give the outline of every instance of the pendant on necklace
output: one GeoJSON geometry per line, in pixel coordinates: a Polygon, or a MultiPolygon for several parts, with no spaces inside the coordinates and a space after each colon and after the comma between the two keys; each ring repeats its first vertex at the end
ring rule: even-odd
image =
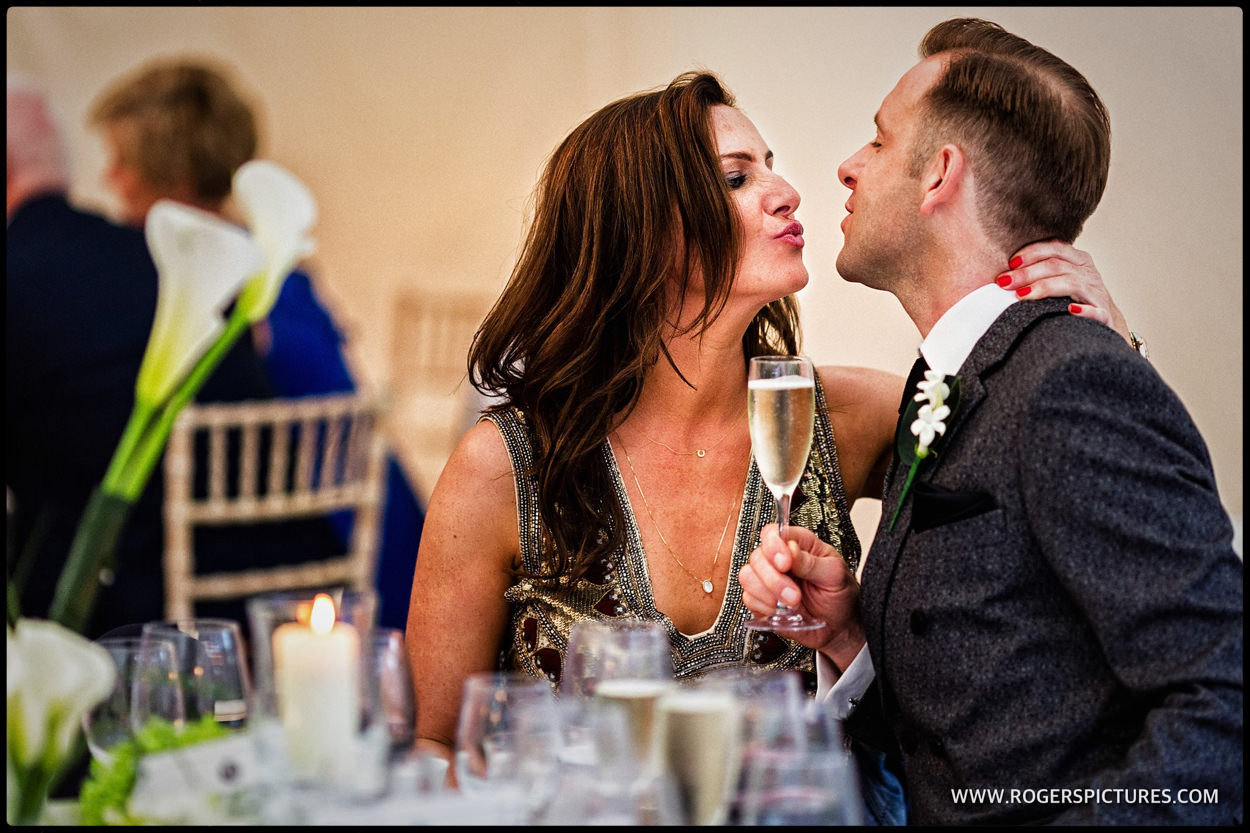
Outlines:
{"type": "MultiPolygon", "coordinates": [[[[706,451],[703,449],[697,449],[696,454],[697,457],[702,458],[706,457],[706,451]]],[[[712,591],[708,590],[709,594],[712,591]]]]}
{"type": "Polygon", "coordinates": [[[703,580],[702,584],[702,588],[706,594],[711,595],[713,591],[713,584],[710,578],[703,580]]]}

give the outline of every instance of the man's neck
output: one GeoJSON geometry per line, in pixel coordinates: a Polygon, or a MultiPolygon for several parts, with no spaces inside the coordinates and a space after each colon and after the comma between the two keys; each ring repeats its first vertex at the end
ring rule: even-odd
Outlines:
{"type": "Polygon", "coordinates": [[[917,327],[922,337],[926,337],[943,314],[972,291],[990,283],[1007,268],[1002,254],[987,247],[951,246],[924,260],[911,281],[899,287],[895,293],[904,309],[917,327]]]}

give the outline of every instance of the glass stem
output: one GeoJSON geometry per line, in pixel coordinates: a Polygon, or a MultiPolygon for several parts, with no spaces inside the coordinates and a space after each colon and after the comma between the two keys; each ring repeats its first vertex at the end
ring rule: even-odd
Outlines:
{"type": "Polygon", "coordinates": [[[789,524],[789,514],[791,498],[790,494],[786,493],[777,498],[777,512],[779,527],[779,534],[783,541],[786,541],[789,524]]]}
{"type": "MultiPolygon", "coordinates": [[[[779,534],[782,540],[786,542],[789,525],[789,514],[791,499],[790,493],[785,493],[777,498],[777,513],[779,528],[779,534]]],[[[795,611],[778,598],[776,605],[776,614],[790,615],[795,611]]]]}

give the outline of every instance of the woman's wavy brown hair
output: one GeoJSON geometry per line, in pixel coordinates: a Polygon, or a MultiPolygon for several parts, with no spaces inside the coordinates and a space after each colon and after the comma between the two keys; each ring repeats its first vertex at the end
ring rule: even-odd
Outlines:
{"type": "MultiPolygon", "coordinates": [[[[694,275],[703,278],[703,306],[683,333],[703,333],[723,308],[734,280],[739,252],[738,222],[720,164],[709,112],[714,105],[734,106],[734,98],[713,73],[687,71],[662,88],[628,96],[602,108],[576,127],[551,155],[537,189],[532,224],[508,284],[476,333],[469,354],[470,380],[482,393],[501,394],[524,411],[533,437],[533,472],[516,472],[537,477],[539,518],[546,558],[537,578],[568,576],[573,579],[624,542],[624,515],[602,461],[601,443],[635,405],[646,373],[663,357],[679,374],[663,339],[672,329],[670,302],[674,288],[683,299],[694,275]]],[[[799,328],[796,302],[790,296],[763,307],[743,336],[744,354],[797,353],[799,328]]]]}

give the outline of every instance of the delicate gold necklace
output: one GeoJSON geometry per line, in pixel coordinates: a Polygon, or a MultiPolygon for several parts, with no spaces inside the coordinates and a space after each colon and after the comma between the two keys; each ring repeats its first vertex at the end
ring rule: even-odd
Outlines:
{"type": "Polygon", "coordinates": [[[693,451],[680,451],[659,440],[656,440],[643,433],[643,437],[652,443],[663,447],[675,455],[684,456],[695,456],[701,459],[705,458],[708,452],[716,450],[723,443],[725,439],[735,426],[741,423],[735,423],[734,425],[726,429],[718,439],[714,445],[697,448],[693,451]]]}
{"type": "Polygon", "coordinates": [[[714,553],[714,557],[708,578],[701,579],[684,564],[672,549],[656,521],[643,491],[636,472],[624,441],[617,431],[617,435],[639,494],[644,504],[644,508],[654,528],[671,557],[690,577],[700,584],[703,591],[710,596],[713,592],[714,588],[711,576],[714,576],[724,538],[738,502],[738,496],[733,499],[721,536],[714,553]]]}

